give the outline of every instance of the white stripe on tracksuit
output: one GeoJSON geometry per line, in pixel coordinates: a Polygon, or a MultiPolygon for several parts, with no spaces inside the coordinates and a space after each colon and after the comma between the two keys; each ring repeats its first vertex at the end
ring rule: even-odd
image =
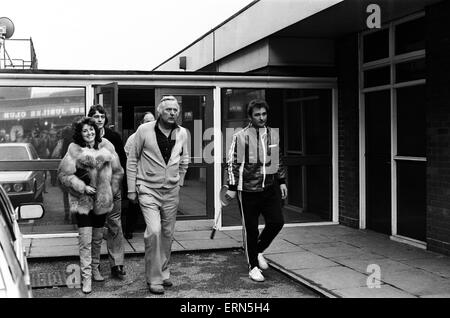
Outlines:
{"type": "Polygon", "coordinates": [[[228,170],[229,184],[234,185],[235,185],[235,180],[233,170],[234,153],[234,149],[236,146],[236,142],[237,138],[234,134],[228,155],[228,162],[227,160],[228,166],[228,170]]]}

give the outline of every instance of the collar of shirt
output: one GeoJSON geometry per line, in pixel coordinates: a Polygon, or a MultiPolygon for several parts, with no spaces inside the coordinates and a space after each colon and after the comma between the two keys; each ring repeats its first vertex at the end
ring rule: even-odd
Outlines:
{"type": "MultiPolygon", "coordinates": [[[[160,130],[159,127],[160,120],[161,120],[159,116],[157,120],[156,119],[155,129],[158,128],[156,129],[160,130]]],[[[172,125],[171,132],[175,129],[180,127],[176,122],[172,125]]]]}

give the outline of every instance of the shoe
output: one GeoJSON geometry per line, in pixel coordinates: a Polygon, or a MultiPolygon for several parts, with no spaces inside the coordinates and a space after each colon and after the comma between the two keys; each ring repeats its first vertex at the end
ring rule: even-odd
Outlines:
{"type": "Polygon", "coordinates": [[[89,279],[83,279],[82,282],[82,292],[85,294],[90,294],[92,290],[92,282],[91,278],[87,278],[89,279]]]}
{"type": "Polygon", "coordinates": [[[123,268],[123,265],[116,265],[118,266],[113,266],[111,269],[111,274],[112,276],[117,278],[121,278],[126,275],[126,273],[123,268]]]}
{"type": "Polygon", "coordinates": [[[264,257],[262,253],[259,253],[257,257],[259,268],[263,270],[267,270],[269,267],[267,262],[264,257]]]}
{"type": "Polygon", "coordinates": [[[163,279],[163,284],[161,284],[165,287],[172,287],[173,285],[172,281],[169,279],[165,279],[164,281],[163,279]]]}
{"type": "Polygon", "coordinates": [[[255,266],[249,273],[249,276],[253,281],[262,282],[265,280],[264,276],[262,274],[260,269],[259,268],[255,266]]]}
{"type": "Polygon", "coordinates": [[[96,269],[92,269],[92,281],[97,282],[101,282],[105,281],[105,279],[101,274],[98,268],[96,269]]]}
{"type": "Polygon", "coordinates": [[[162,285],[151,285],[150,283],[149,288],[150,292],[154,294],[164,294],[164,289],[162,285]]]}
{"type": "Polygon", "coordinates": [[[127,239],[132,239],[133,237],[133,233],[124,233],[124,238],[127,239]]]}

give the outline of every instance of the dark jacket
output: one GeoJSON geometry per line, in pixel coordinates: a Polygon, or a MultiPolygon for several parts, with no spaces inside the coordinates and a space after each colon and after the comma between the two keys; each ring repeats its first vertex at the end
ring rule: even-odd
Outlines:
{"type": "Polygon", "coordinates": [[[123,189],[124,193],[127,193],[126,172],[126,165],[127,157],[124,149],[124,145],[120,136],[118,133],[109,128],[105,127],[104,130],[105,131],[103,136],[101,137],[106,139],[112,143],[118,156],[119,156],[120,163],[124,171],[124,176],[122,184],[123,189]]]}
{"type": "Polygon", "coordinates": [[[260,129],[256,129],[250,124],[242,130],[234,134],[228,155],[227,164],[227,176],[229,189],[234,191],[236,190],[250,192],[259,192],[272,185],[277,181],[280,185],[285,183],[286,172],[282,162],[279,141],[279,135],[274,129],[267,127],[260,129]]]}

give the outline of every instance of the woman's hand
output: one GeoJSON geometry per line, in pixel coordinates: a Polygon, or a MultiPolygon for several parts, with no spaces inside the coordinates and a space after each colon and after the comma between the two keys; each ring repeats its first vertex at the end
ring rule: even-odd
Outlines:
{"type": "Polygon", "coordinates": [[[288,192],[288,190],[286,184],[282,184],[280,185],[281,195],[281,199],[283,199],[283,200],[287,198],[288,192]]]}
{"type": "Polygon", "coordinates": [[[93,186],[86,185],[85,192],[85,193],[89,195],[93,195],[96,194],[96,188],[92,187],[93,186]]]}

